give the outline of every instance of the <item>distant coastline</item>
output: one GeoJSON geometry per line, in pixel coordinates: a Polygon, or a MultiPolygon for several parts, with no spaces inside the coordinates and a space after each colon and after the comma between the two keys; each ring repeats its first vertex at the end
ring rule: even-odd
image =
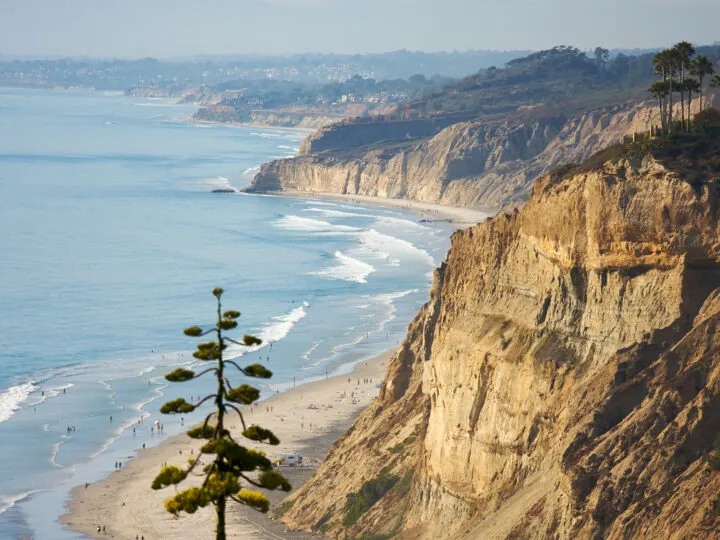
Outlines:
{"type": "Polygon", "coordinates": [[[293,127],[282,125],[275,125],[262,123],[244,122],[226,122],[206,120],[201,120],[194,118],[191,114],[180,118],[181,121],[191,124],[214,126],[225,126],[232,127],[253,128],[271,130],[283,130],[296,132],[308,135],[317,130],[319,128],[299,127],[293,127]]]}

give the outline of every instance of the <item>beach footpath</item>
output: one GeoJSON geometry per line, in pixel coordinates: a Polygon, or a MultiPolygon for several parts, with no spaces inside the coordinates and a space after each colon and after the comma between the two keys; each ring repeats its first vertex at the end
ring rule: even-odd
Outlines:
{"type": "MultiPolygon", "coordinates": [[[[138,457],[128,462],[126,466],[98,483],[73,488],[67,507],[69,511],[59,519],[65,528],[95,538],[115,538],[130,539],[143,537],[147,540],[176,539],[210,540],[214,538],[215,512],[211,505],[191,515],[182,514],[179,520],[164,510],[163,501],[174,493],[172,486],[155,492],[149,486],[164,464],[184,465],[203,443],[181,434],[171,438],[158,446],[138,451],[138,457]]],[[[357,416],[378,394],[380,384],[393,351],[388,351],[371,360],[357,364],[351,373],[333,376],[301,385],[270,397],[253,407],[243,407],[246,424],[257,423],[273,431],[282,440],[279,446],[249,444],[266,452],[271,460],[280,460],[285,456],[302,456],[302,466],[279,466],[282,472],[296,489],[309,478],[324,459],[333,443],[350,427],[357,416]]],[[[228,508],[228,538],[246,539],[311,538],[317,537],[307,533],[288,532],[283,524],[239,504],[230,504],[228,508]]],[[[231,417],[230,423],[232,434],[242,440],[240,421],[231,417]]],[[[269,496],[273,508],[289,494],[281,492],[270,492],[269,496]]],[[[202,478],[187,478],[184,488],[200,483],[202,478]]]]}

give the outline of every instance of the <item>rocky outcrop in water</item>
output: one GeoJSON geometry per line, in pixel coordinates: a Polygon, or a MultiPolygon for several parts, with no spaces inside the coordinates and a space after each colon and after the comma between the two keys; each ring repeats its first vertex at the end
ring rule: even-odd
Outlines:
{"type": "MultiPolygon", "coordinates": [[[[378,399],[334,446],[319,472],[281,507],[283,521],[293,528],[321,531],[340,538],[382,535],[404,538],[706,538],[720,534],[720,333],[720,218],[717,164],[696,165],[683,158],[672,168],[652,158],[631,161],[620,159],[592,169],[545,176],[535,184],[532,197],[522,210],[503,214],[454,235],[447,260],[436,272],[430,300],[412,322],[405,340],[392,361],[378,399]]],[[[560,132],[584,140],[598,134],[597,125],[611,126],[614,118],[600,116],[528,129],[521,140],[536,140],[539,147],[522,145],[529,153],[561,142],[560,132]]]]}

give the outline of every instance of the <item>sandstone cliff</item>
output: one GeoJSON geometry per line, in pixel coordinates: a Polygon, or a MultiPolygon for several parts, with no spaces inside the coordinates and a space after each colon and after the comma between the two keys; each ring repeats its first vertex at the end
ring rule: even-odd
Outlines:
{"type": "MultiPolygon", "coordinates": [[[[392,361],[378,399],[335,446],[317,474],[281,507],[282,519],[291,527],[325,532],[336,538],[381,535],[403,538],[703,538],[720,535],[720,452],[712,449],[720,433],[720,216],[717,160],[699,166],[681,158],[682,170],[648,157],[641,162],[621,160],[574,174],[552,174],[539,179],[524,209],[500,216],[454,235],[447,261],[436,272],[431,298],[410,325],[408,335],[392,361]]],[[[546,133],[595,133],[594,124],[614,121],[601,116],[558,125],[548,121],[533,140],[544,142],[546,133]]]]}
{"type": "Polygon", "coordinates": [[[517,207],[526,201],[534,179],[554,168],[572,162],[581,162],[607,146],[621,141],[625,135],[649,130],[650,125],[658,123],[656,106],[649,102],[629,102],[617,106],[600,108],[572,115],[516,113],[499,117],[452,123],[453,118],[396,122],[388,124],[334,124],[317,131],[304,140],[299,157],[274,161],[262,166],[248,192],[286,191],[353,194],[412,200],[481,209],[488,211],[517,207]],[[422,138],[424,132],[438,132],[428,138],[422,138]]]}
{"type": "Polygon", "coordinates": [[[396,125],[398,132],[384,134],[394,139],[380,144],[382,125],[333,125],[306,139],[299,157],[274,161],[262,167],[249,190],[256,192],[291,190],[369,195],[494,210],[519,205],[526,200],[531,183],[536,176],[565,163],[583,160],[609,144],[618,142],[629,132],[647,130],[656,111],[648,104],[629,103],[621,106],[599,109],[573,117],[553,116],[536,118],[522,115],[498,119],[487,119],[455,123],[441,130],[429,139],[415,140],[413,133],[433,128],[421,120],[396,125]],[[404,140],[394,136],[411,128],[415,130],[404,140]]]}

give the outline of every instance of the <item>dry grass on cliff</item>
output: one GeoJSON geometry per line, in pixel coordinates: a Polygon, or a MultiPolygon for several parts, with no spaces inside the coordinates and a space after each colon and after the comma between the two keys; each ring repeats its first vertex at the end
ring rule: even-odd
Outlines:
{"type": "Polygon", "coordinates": [[[678,172],[695,188],[708,182],[717,180],[720,176],[720,133],[713,131],[684,134],[668,139],[663,138],[637,143],[618,143],[601,150],[580,164],[572,163],[551,170],[548,174],[552,185],[578,175],[597,170],[607,163],[616,163],[624,159],[641,159],[650,155],[669,170],[678,172]]]}

